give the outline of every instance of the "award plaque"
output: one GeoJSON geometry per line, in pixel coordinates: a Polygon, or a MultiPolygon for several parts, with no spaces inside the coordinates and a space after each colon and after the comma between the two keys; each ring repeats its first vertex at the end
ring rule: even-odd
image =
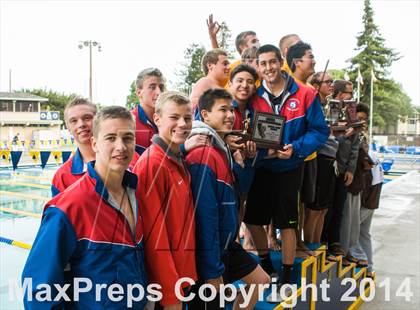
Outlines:
{"type": "Polygon", "coordinates": [[[333,99],[328,101],[328,109],[326,113],[326,119],[333,131],[343,131],[347,130],[345,125],[347,122],[346,123],[344,104],[342,101],[333,99]]]}
{"type": "Polygon", "coordinates": [[[364,122],[360,122],[357,116],[357,107],[356,109],[357,104],[356,101],[352,100],[346,100],[342,101],[344,102],[346,109],[346,114],[348,122],[348,126],[351,127],[355,128],[359,128],[363,126],[364,122]]]}
{"type": "Polygon", "coordinates": [[[328,101],[328,111],[326,119],[330,126],[333,132],[339,133],[346,131],[349,127],[358,128],[363,126],[363,122],[359,122],[357,116],[356,107],[357,103],[353,100],[346,100],[342,101],[333,99],[328,101]]]}
{"type": "Polygon", "coordinates": [[[254,141],[259,148],[281,149],[283,148],[282,141],[283,128],[285,123],[285,117],[269,113],[260,112],[256,112],[255,114],[253,123],[254,125],[252,129],[251,140],[254,141]]]}

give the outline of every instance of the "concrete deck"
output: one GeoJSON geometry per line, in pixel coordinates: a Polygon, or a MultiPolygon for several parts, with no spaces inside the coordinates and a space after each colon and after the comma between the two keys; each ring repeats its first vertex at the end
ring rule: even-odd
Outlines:
{"type": "Polygon", "coordinates": [[[371,232],[374,244],[374,269],[377,275],[377,284],[375,298],[372,302],[364,304],[360,309],[365,310],[373,309],[378,310],[398,309],[399,310],[408,309],[412,310],[420,308],[420,211],[420,171],[414,170],[385,185],[383,189],[379,208],[374,215],[371,232]],[[406,301],[404,297],[396,297],[396,291],[406,277],[408,279],[413,296],[410,301],[406,301]],[[384,288],[378,285],[388,277],[390,281],[390,297],[387,302],[384,288]]]}

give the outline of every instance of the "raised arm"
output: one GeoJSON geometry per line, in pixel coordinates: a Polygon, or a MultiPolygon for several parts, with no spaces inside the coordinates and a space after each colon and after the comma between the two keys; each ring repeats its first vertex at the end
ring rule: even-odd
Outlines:
{"type": "Polygon", "coordinates": [[[212,48],[214,49],[219,48],[219,46],[217,40],[217,34],[220,29],[220,26],[217,21],[213,21],[213,14],[210,14],[208,19],[206,20],[207,22],[208,31],[211,43],[212,48]]]}

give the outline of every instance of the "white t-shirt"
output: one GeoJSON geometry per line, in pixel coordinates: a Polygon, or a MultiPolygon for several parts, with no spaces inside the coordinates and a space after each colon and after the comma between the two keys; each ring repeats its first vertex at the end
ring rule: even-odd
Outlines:
{"type": "Polygon", "coordinates": [[[369,151],[369,155],[374,162],[375,162],[375,166],[371,169],[372,177],[373,177],[372,181],[372,185],[374,185],[385,182],[384,181],[384,174],[381,163],[376,155],[376,152],[371,149],[369,151]]]}

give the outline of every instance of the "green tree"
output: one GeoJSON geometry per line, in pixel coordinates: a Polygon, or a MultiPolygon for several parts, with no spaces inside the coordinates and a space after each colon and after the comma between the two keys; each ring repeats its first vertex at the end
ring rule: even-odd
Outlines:
{"type": "Polygon", "coordinates": [[[237,49],[233,47],[231,36],[232,37],[231,31],[229,27],[226,22],[223,21],[220,25],[220,29],[217,35],[217,39],[219,46],[219,48],[227,52],[230,59],[233,59],[235,56],[236,50],[237,49]]]}
{"type": "Polygon", "coordinates": [[[345,70],[341,69],[329,69],[331,70],[327,70],[329,74],[333,80],[340,79],[344,79],[345,70]]]}
{"type": "Polygon", "coordinates": [[[370,82],[372,69],[377,80],[374,84],[373,88],[374,100],[373,112],[374,120],[374,125],[384,129],[388,125],[395,125],[398,119],[399,115],[407,115],[411,109],[411,100],[402,89],[401,85],[389,78],[389,69],[393,62],[401,58],[398,53],[392,49],[385,46],[385,40],[381,35],[378,27],[374,22],[373,17],[374,13],[369,0],[364,0],[364,13],[362,18],[364,29],[357,35],[357,55],[350,60],[351,64],[348,70],[350,77],[352,81],[356,80],[359,69],[364,80],[364,84],[360,86],[360,100],[368,104],[370,103],[371,84],[370,82]]]}
{"type": "Polygon", "coordinates": [[[191,92],[192,85],[197,82],[197,80],[204,76],[204,72],[202,71],[201,64],[202,59],[206,51],[204,46],[196,43],[192,43],[184,52],[184,61],[180,70],[175,73],[179,78],[177,85],[177,89],[188,94],[191,92]]]}
{"type": "MultiPolygon", "coordinates": [[[[191,92],[192,85],[197,82],[200,78],[204,76],[201,66],[202,59],[206,51],[205,47],[201,44],[193,43],[188,46],[184,52],[184,60],[181,65],[181,68],[174,73],[178,76],[178,80],[176,83],[176,87],[178,90],[188,94],[191,92]]],[[[234,57],[235,49],[232,48],[231,32],[226,22],[222,22],[220,25],[220,29],[217,35],[217,39],[219,47],[228,53],[230,59],[234,57]]]]}
{"type": "Polygon", "coordinates": [[[136,92],[136,82],[135,80],[131,83],[130,88],[130,94],[127,96],[126,101],[126,108],[130,110],[138,103],[138,98],[136,92]]]}
{"type": "Polygon", "coordinates": [[[73,99],[79,95],[74,93],[68,94],[58,92],[51,90],[43,89],[37,88],[39,89],[22,89],[18,91],[28,93],[49,99],[49,101],[41,104],[41,110],[56,111],[60,111],[60,119],[64,120],[64,109],[67,104],[73,99]]]}

